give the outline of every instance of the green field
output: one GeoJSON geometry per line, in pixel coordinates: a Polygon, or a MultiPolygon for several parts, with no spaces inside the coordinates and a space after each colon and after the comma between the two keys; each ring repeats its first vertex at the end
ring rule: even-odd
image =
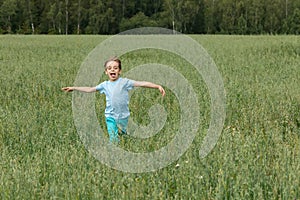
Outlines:
{"type": "MultiPolygon", "coordinates": [[[[121,57],[125,72],[135,66],[155,60],[163,64],[171,66],[187,78],[197,94],[200,110],[201,123],[195,139],[186,153],[175,162],[162,169],[147,173],[126,173],[107,167],[88,153],[77,133],[73,119],[72,106],[72,94],[61,92],[60,87],[72,86],[82,63],[90,51],[108,36],[19,36],[5,35],[0,37],[0,173],[0,199],[223,199],[300,199],[300,56],[300,36],[240,36],[210,35],[190,35],[204,47],[214,60],[223,79],[226,95],[226,117],[223,131],[213,151],[203,159],[199,159],[199,147],[208,127],[210,116],[210,109],[209,93],[201,77],[197,76],[192,67],[173,54],[154,50],[145,50],[126,54],[121,57]]],[[[122,139],[121,147],[130,151],[141,152],[149,152],[162,147],[173,137],[180,118],[180,107],[173,93],[166,87],[167,95],[163,100],[156,91],[148,89],[139,89],[133,95],[130,105],[133,120],[145,125],[150,121],[147,111],[153,103],[160,103],[168,113],[167,122],[161,133],[147,140],[128,138],[122,139]]],[[[99,117],[99,125],[103,126],[104,96],[96,95],[97,102],[95,106],[99,117]]],[[[98,78],[104,80],[105,76],[98,78]]]]}

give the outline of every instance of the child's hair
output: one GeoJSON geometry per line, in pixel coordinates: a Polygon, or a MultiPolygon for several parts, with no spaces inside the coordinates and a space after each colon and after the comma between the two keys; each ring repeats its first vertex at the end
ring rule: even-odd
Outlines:
{"type": "Polygon", "coordinates": [[[118,63],[120,71],[121,69],[121,60],[116,56],[110,58],[105,62],[104,67],[106,68],[107,63],[111,61],[114,61],[118,63]]]}

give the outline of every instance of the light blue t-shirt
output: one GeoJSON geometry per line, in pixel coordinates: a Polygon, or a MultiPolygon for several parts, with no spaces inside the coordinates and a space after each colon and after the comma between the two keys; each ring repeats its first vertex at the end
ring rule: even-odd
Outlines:
{"type": "Polygon", "coordinates": [[[101,94],[105,94],[106,96],[106,103],[105,116],[107,117],[111,117],[115,119],[123,119],[129,117],[130,114],[128,104],[129,106],[129,93],[128,95],[129,90],[133,89],[134,87],[134,81],[126,78],[121,78],[121,77],[114,81],[105,81],[100,84],[96,86],[96,90],[100,92],[101,94]]]}

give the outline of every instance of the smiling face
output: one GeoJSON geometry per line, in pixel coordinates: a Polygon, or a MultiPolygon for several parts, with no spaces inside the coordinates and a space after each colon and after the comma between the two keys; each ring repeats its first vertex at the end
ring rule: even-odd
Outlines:
{"type": "Polygon", "coordinates": [[[105,72],[108,76],[110,81],[116,81],[119,77],[121,73],[121,70],[119,66],[119,63],[115,61],[110,61],[106,64],[105,71],[105,72]]]}

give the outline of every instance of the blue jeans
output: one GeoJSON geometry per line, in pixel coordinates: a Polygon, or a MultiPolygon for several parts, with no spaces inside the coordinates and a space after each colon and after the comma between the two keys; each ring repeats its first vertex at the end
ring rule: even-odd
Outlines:
{"type": "Polygon", "coordinates": [[[109,142],[112,143],[119,143],[119,129],[121,132],[121,134],[126,134],[127,132],[128,118],[120,119],[115,119],[111,117],[106,117],[106,121],[107,129],[109,136],[109,142]]]}

